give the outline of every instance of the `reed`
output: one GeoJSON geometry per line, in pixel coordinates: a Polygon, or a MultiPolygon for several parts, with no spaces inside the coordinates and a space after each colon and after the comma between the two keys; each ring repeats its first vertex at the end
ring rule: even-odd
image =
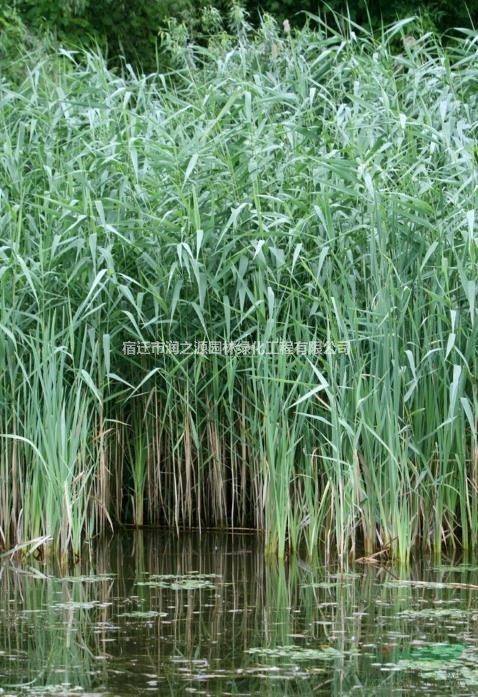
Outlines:
{"type": "Polygon", "coordinates": [[[313,18],[302,31],[284,35],[269,16],[255,34],[243,23],[236,37],[214,37],[207,47],[175,48],[176,70],[144,76],[109,71],[101,54],[62,52],[33,61],[25,57],[25,78],[16,89],[5,80],[0,83],[0,208],[0,535],[3,549],[48,535],[62,554],[81,552],[81,540],[123,523],[195,527],[251,527],[264,530],[268,553],[281,557],[304,548],[309,556],[338,554],[340,559],[384,549],[406,563],[415,549],[441,551],[443,544],[471,548],[476,542],[478,514],[476,235],[477,147],[477,43],[475,33],[462,31],[444,50],[436,36],[415,30],[415,41],[404,40],[411,27],[404,21],[373,35],[346,21],[336,31],[313,18]]]}

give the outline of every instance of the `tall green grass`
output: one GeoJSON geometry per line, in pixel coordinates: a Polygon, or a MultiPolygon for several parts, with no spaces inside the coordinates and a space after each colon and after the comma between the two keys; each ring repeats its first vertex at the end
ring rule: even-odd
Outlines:
{"type": "Polygon", "coordinates": [[[440,551],[444,545],[471,548],[476,542],[478,511],[476,238],[478,90],[477,35],[463,32],[444,50],[435,36],[426,33],[409,38],[405,21],[374,36],[348,22],[338,32],[317,22],[295,35],[283,34],[267,16],[256,34],[243,27],[236,38],[220,37],[203,47],[173,45],[178,68],[171,74],[110,73],[100,55],[67,53],[30,63],[27,77],[18,89],[0,84],[0,433],[0,536],[4,548],[48,534],[62,553],[80,552],[81,540],[123,522],[181,527],[231,526],[263,529],[268,552],[282,557],[296,550],[345,557],[384,549],[405,562],[414,550],[440,551]],[[203,342],[242,342],[242,355],[212,344],[210,352],[183,353],[185,341],[200,350],[203,342]],[[126,342],[157,342],[157,354],[123,352],[126,342]],[[259,344],[275,346],[275,353],[243,352],[259,344]],[[337,350],[309,352],[318,341],[337,350]]]}

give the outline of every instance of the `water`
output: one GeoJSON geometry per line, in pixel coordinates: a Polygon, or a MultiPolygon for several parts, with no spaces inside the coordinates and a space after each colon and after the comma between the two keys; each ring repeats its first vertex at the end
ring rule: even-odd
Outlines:
{"type": "Polygon", "coordinates": [[[258,540],[253,535],[187,534],[180,538],[155,532],[121,535],[92,549],[91,560],[66,571],[38,562],[27,565],[3,564],[0,570],[0,695],[82,695],[86,697],[123,697],[135,695],[344,695],[457,696],[478,694],[478,589],[457,587],[452,584],[478,584],[478,565],[423,565],[400,577],[398,570],[356,565],[346,573],[298,562],[268,565],[264,560],[258,540]]]}

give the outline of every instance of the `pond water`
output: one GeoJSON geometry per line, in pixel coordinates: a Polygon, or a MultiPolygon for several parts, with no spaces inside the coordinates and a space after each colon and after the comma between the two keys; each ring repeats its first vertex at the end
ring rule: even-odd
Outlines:
{"type": "Polygon", "coordinates": [[[155,532],[139,532],[116,536],[93,548],[89,559],[63,573],[50,564],[4,562],[0,568],[0,695],[82,695],[86,697],[123,697],[135,695],[365,695],[411,695],[478,695],[478,565],[425,563],[405,574],[394,569],[355,565],[346,572],[300,562],[266,564],[259,541],[254,535],[190,534],[179,536],[155,532]]]}

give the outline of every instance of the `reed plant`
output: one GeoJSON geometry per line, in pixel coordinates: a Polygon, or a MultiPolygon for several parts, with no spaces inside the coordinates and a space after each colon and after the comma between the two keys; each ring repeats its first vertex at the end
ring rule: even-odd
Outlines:
{"type": "Polygon", "coordinates": [[[123,523],[195,527],[250,527],[263,530],[268,551],[281,557],[303,548],[309,556],[370,554],[382,549],[405,563],[415,549],[440,552],[444,544],[472,548],[476,543],[478,513],[476,235],[478,94],[476,33],[463,31],[443,48],[437,36],[424,32],[410,37],[406,20],[373,34],[343,20],[336,30],[311,17],[303,31],[285,33],[267,15],[255,33],[243,22],[235,37],[220,35],[206,46],[181,46],[171,37],[177,67],[171,73],[110,72],[101,54],[63,52],[29,63],[20,87],[0,82],[0,434],[0,535],[3,548],[48,535],[62,553],[81,551],[81,540],[123,523]]]}

